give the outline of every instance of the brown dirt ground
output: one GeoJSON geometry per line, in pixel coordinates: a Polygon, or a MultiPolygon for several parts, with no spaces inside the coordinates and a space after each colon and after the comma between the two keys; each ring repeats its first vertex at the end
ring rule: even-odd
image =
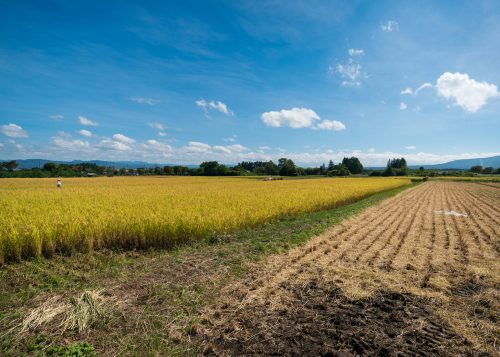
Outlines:
{"type": "Polygon", "coordinates": [[[427,182],[383,202],[348,220],[286,254],[271,257],[267,263],[242,282],[232,286],[221,294],[225,297],[218,306],[205,312],[199,340],[205,347],[205,354],[226,355],[324,355],[499,355],[500,329],[498,325],[500,306],[500,186],[457,182],[427,182]],[[468,215],[464,217],[443,214],[443,211],[455,211],[468,215]]]}

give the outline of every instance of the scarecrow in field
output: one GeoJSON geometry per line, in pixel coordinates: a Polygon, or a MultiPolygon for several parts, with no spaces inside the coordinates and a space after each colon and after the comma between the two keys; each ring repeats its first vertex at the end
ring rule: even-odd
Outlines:
{"type": "Polygon", "coordinates": [[[59,177],[56,184],[58,189],[60,189],[62,187],[62,183],[60,178],[59,177]]]}

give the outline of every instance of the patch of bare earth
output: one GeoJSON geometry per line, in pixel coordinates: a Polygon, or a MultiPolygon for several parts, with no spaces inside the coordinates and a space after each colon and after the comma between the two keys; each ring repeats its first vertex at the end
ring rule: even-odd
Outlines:
{"type": "Polygon", "coordinates": [[[226,355],[450,355],[494,355],[499,353],[500,269],[499,259],[500,223],[500,192],[499,187],[457,182],[427,182],[367,210],[309,241],[306,245],[279,256],[272,256],[267,263],[238,285],[230,287],[221,294],[225,297],[216,308],[205,312],[203,333],[198,337],[207,354],[226,355]],[[454,211],[464,215],[445,214],[454,211]]]}

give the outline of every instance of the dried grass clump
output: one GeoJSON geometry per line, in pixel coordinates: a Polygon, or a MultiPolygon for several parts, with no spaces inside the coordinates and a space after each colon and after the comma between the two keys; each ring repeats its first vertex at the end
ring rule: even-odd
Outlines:
{"type": "Polygon", "coordinates": [[[81,332],[86,330],[95,324],[96,322],[104,320],[109,314],[109,307],[106,299],[102,296],[101,291],[84,291],[79,297],[73,298],[68,302],[61,302],[61,298],[56,296],[49,299],[40,306],[32,310],[23,320],[21,324],[21,332],[25,332],[37,329],[44,325],[48,325],[52,323],[56,323],[55,329],[62,333],[69,330],[81,332]]]}

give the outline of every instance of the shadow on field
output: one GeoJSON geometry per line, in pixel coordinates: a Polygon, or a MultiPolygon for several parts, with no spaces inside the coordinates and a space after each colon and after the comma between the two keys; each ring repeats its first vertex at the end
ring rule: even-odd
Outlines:
{"type": "Polygon", "coordinates": [[[247,305],[240,309],[231,311],[220,310],[212,315],[207,323],[207,329],[203,338],[207,340],[206,355],[245,355],[332,356],[371,355],[411,356],[420,355],[488,355],[473,349],[468,341],[454,332],[431,311],[429,299],[393,292],[380,292],[366,299],[352,300],[346,297],[338,287],[321,285],[317,280],[311,280],[305,285],[293,284],[288,282],[281,284],[279,291],[280,299],[272,298],[275,302],[271,308],[270,300],[247,305]]]}

